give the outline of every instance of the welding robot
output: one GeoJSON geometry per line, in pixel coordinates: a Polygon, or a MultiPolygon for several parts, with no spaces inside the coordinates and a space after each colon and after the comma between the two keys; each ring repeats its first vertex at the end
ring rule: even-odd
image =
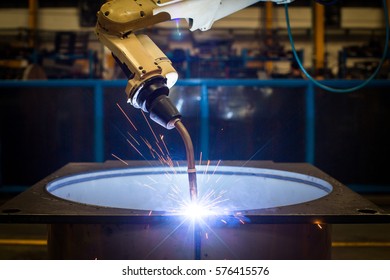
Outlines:
{"type": "Polygon", "coordinates": [[[128,78],[128,82],[125,90],[130,104],[150,114],[150,118],[157,123],[168,129],[174,128],[181,117],[180,113],[168,98],[169,90],[177,81],[178,75],[167,56],[159,49],[149,37],[143,34],[135,34],[136,31],[159,23],[176,19],[186,19],[191,31],[199,30],[204,31],[209,30],[215,21],[260,1],[271,1],[281,4],[289,3],[295,0],[112,0],[103,5],[97,15],[96,34],[101,43],[108,47],[119,65],[128,78]]]}
{"type": "MultiPolygon", "coordinates": [[[[261,0],[112,0],[102,5],[97,15],[96,34],[101,43],[110,49],[115,59],[127,77],[128,82],[125,90],[130,104],[150,114],[151,119],[162,126],[168,129],[176,128],[180,134],[186,147],[190,193],[191,200],[194,201],[197,197],[196,173],[193,144],[190,135],[182,123],[180,113],[168,97],[170,88],[177,82],[178,75],[167,56],[159,49],[149,37],[143,34],[135,34],[136,31],[159,23],[176,19],[186,19],[191,31],[199,30],[204,31],[209,30],[215,21],[260,1],[261,0]]],[[[292,2],[294,0],[263,0],[284,4],[292,2]]]]}

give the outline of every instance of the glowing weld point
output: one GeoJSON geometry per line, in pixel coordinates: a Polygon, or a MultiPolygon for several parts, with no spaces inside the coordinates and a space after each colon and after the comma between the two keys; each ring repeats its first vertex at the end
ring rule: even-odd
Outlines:
{"type": "Polygon", "coordinates": [[[205,207],[196,203],[192,203],[188,205],[187,205],[185,209],[184,210],[184,215],[189,217],[193,219],[197,219],[208,215],[212,215],[214,213],[205,207]]]}

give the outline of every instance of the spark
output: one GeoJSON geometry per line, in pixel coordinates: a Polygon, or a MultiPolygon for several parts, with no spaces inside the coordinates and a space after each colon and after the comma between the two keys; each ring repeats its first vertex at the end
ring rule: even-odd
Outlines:
{"type": "Polygon", "coordinates": [[[164,140],[164,135],[160,135],[160,138],[163,144],[168,155],[170,155],[169,151],[164,140]]]}
{"type": "Polygon", "coordinates": [[[200,199],[200,203],[202,203],[206,205],[206,206],[210,208],[219,204],[222,202],[229,200],[227,199],[222,199],[223,195],[227,192],[225,191],[221,191],[216,198],[212,199],[211,197],[214,195],[217,195],[215,191],[216,190],[211,190],[204,196],[200,199]]]}
{"type": "Polygon", "coordinates": [[[213,190],[209,191],[206,195],[202,197],[202,200],[206,200],[205,201],[209,200],[212,195],[216,193],[214,192],[216,191],[213,190]]]}
{"type": "Polygon", "coordinates": [[[245,224],[245,222],[241,219],[239,219],[239,221],[241,224],[245,224]]]}
{"type": "Polygon", "coordinates": [[[159,160],[162,165],[165,165],[171,168],[171,171],[175,174],[177,174],[176,170],[174,168],[174,164],[171,158],[168,155],[165,159],[164,156],[161,155],[157,153],[156,154],[159,160]]]}
{"type": "Polygon", "coordinates": [[[242,167],[246,166],[254,157],[255,159],[255,156],[261,152],[270,144],[271,144],[275,137],[274,135],[273,137],[272,137],[266,141],[266,143],[262,146],[242,165],[242,167]]]}
{"type": "Polygon", "coordinates": [[[126,165],[128,165],[128,163],[114,154],[112,152],[111,155],[126,165]]]}
{"type": "Polygon", "coordinates": [[[221,200],[222,196],[220,196],[216,198],[210,202],[209,202],[207,206],[210,207],[208,208],[214,207],[221,203],[230,200],[228,199],[222,199],[221,200]]]}
{"type": "Polygon", "coordinates": [[[208,160],[207,163],[205,170],[203,174],[203,175],[207,174],[210,163],[210,160],[208,160]]]}
{"type": "Polygon", "coordinates": [[[157,190],[151,186],[147,184],[143,184],[143,186],[155,191],[157,190]]]}
{"type": "Polygon", "coordinates": [[[159,142],[155,142],[156,146],[158,147],[160,151],[162,156],[164,156],[165,155],[161,147],[160,148],[159,142]]]}
{"type": "Polygon", "coordinates": [[[200,152],[200,154],[199,165],[203,164],[202,163],[202,152],[200,152]]]}
{"type": "Polygon", "coordinates": [[[180,194],[180,189],[175,185],[174,184],[171,188],[172,191],[177,194],[180,194]]]}
{"type": "Polygon", "coordinates": [[[203,174],[204,175],[203,180],[204,182],[204,178],[206,178],[205,174],[206,176],[206,174],[208,175],[207,178],[206,183],[208,183],[210,178],[210,176],[211,175],[207,174],[209,166],[210,166],[210,160],[208,160],[206,166],[206,167],[203,174]]]}
{"type": "Polygon", "coordinates": [[[149,141],[144,138],[141,135],[140,137],[148,148],[152,157],[153,157],[154,160],[156,157],[155,155],[159,156],[159,155],[149,142],[149,141]]]}
{"type": "Polygon", "coordinates": [[[147,118],[144,112],[141,110],[141,112],[143,116],[151,131],[153,135],[157,142],[159,142],[157,137],[154,131],[147,118]]]}
{"type": "Polygon", "coordinates": [[[128,134],[133,140],[134,141],[136,142],[139,147],[140,145],[140,144],[133,135],[129,132],[128,133],[128,134]]]}
{"type": "Polygon", "coordinates": [[[138,130],[134,124],[130,119],[123,109],[122,108],[117,102],[116,104],[126,118],[132,126],[136,131],[138,130]]]}
{"type": "MultiPolygon", "coordinates": [[[[221,162],[221,160],[218,160],[218,161],[212,173],[212,175],[213,177],[218,167],[221,162]]],[[[208,183],[211,177],[210,174],[207,179],[207,183],[208,183]]],[[[208,163],[209,165],[209,162],[208,163]]]]}
{"type": "MultiPolygon", "coordinates": [[[[175,194],[170,193],[169,195],[168,193],[168,197],[173,201],[179,204],[179,206],[183,206],[182,204],[182,200],[179,196],[179,198],[174,195],[175,194]]],[[[172,208],[172,212],[181,212],[179,211],[178,210],[176,206],[173,210],[172,208]]]]}
{"type": "Polygon", "coordinates": [[[318,228],[322,230],[323,228],[320,223],[321,222],[315,222],[315,224],[316,224],[318,228]]]}
{"type": "Polygon", "coordinates": [[[225,224],[227,224],[227,222],[223,219],[221,219],[221,222],[225,224]]]}
{"type": "Polygon", "coordinates": [[[205,236],[206,237],[204,238],[209,239],[208,233],[206,231],[205,236]]]}
{"type": "Polygon", "coordinates": [[[151,210],[150,209],[148,216],[151,216],[153,211],[151,210]]]}
{"type": "Polygon", "coordinates": [[[126,139],[127,141],[140,156],[141,154],[141,158],[142,156],[145,160],[145,158],[141,152],[132,144],[130,140],[126,139]]]}
{"type": "Polygon", "coordinates": [[[206,166],[205,174],[206,173],[208,172],[208,169],[210,165],[210,160],[208,160],[206,166]]]}
{"type": "Polygon", "coordinates": [[[164,173],[164,176],[167,177],[167,178],[170,182],[172,177],[167,173],[164,173]]]}
{"type": "Polygon", "coordinates": [[[152,178],[152,177],[148,175],[147,178],[149,179],[154,183],[159,183],[157,181],[152,178]]]}
{"type": "Polygon", "coordinates": [[[213,175],[214,175],[218,167],[221,162],[221,160],[218,160],[217,164],[212,174],[213,175]]]}
{"type": "Polygon", "coordinates": [[[222,177],[222,175],[220,175],[217,179],[215,183],[218,183],[222,177]]]}

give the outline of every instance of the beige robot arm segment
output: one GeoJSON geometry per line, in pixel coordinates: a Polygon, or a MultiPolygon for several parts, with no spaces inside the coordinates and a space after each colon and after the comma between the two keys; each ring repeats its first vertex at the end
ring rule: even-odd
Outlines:
{"type": "Polygon", "coordinates": [[[172,87],[175,83],[177,81],[178,75],[172,66],[170,61],[166,56],[153,42],[147,35],[137,35],[131,34],[124,38],[123,39],[118,37],[105,34],[98,34],[100,41],[110,49],[119,62],[125,65],[132,74],[133,76],[129,78],[126,89],[126,93],[128,97],[128,102],[132,104],[136,109],[140,107],[136,101],[138,92],[141,90],[145,81],[155,76],[161,76],[165,78],[168,88],[172,87]]]}
{"type": "Polygon", "coordinates": [[[101,32],[120,37],[122,37],[135,31],[141,29],[154,25],[158,23],[168,21],[171,19],[169,14],[163,12],[156,15],[152,11],[158,7],[155,2],[150,0],[146,1],[122,0],[113,0],[105,3],[97,14],[97,24],[96,28],[101,30],[101,32]]]}
{"type": "Polygon", "coordinates": [[[141,43],[147,50],[154,60],[154,62],[161,71],[161,74],[167,79],[166,83],[168,88],[171,88],[176,82],[178,78],[178,75],[176,71],[173,67],[171,62],[169,59],[157,46],[148,36],[144,35],[137,35],[137,37],[141,43]]]}

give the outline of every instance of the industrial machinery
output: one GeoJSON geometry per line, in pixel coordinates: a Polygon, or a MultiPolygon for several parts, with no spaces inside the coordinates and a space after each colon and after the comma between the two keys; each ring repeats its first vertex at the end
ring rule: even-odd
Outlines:
{"type": "MultiPolygon", "coordinates": [[[[180,18],[184,18],[188,21],[191,32],[198,29],[204,31],[209,30],[215,21],[259,1],[260,0],[244,0],[240,1],[230,0],[152,0],[145,1],[139,0],[113,0],[104,4],[98,13],[98,19],[96,27],[96,34],[100,41],[112,51],[114,57],[128,78],[126,93],[130,104],[150,114],[152,120],[168,129],[177,128],[185,143],[187,158],[191,199],[197,198],[196,174],[192,141],[186,129],[180,120],[181,116],[179,112],[168,97],[170,88],[176,83],[178,76],[170,61],[166,56],[153,42],[148,36],[134,33],[140,29],[162,22],[180,18]]],[[[288,3],[294,0],[271,0],[278,3],[288,3]]]]}
{"type": "MultiPolygon", "coordinates": [[[[191,31],[200,30],[205,31],[209,29],[215,21],[255,3],[260,0],[244,0],[240,1],[228,0],[164,0],[113,0],[104,4],[98,13],[98,21],[96,27],[96,34],[100,41],[111,50],[115,58],[127,76],[128,82],[126,89],[128,100],[135,108],[139,108],[148,113],[153,120],[168,129],[172,129],[175,125],[175,120],[180,119],[180,114],[168,98],[169,90],[177,81],[178,75],[167,57],[152,41],[148,36],[135,33],[141,29],[165,21],[182,18],[187,20],[191,31]]],[[[268,0],[278,3],[288,3],[294,0],[268,0]]]]}

